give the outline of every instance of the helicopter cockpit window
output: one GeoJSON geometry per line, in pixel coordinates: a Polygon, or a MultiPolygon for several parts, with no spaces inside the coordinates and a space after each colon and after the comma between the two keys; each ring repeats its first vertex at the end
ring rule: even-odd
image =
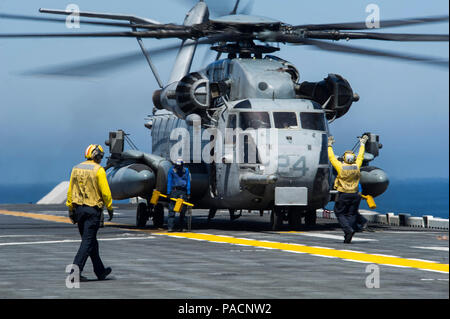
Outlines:
{"type": "Polygon", "coordinates": [[[298,124],[296,114],[295,112],[273,112],[274,119],[274,123],[276,128],[285,129],[289,129],[298,128],[298,124]]]}
{"type": "Polygon", "coordinates": [[[263,128],[269,128],[271,127],[269,113],[265,112],[240,112],[239,119],[240,119],[239,124],[241,129],[245,130],[248,128],[256,129],[263,128]]]}
{"type": "Polygon", "coordinates": [[[300,115],[300,119],[302,128],[305,129],[324,131],[326,130],[324,114],[322,113],[317,113],[301,112],[300,115]]]}

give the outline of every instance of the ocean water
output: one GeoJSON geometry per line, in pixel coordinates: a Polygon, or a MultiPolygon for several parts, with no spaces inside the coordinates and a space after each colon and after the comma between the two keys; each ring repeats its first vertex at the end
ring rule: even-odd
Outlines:
{"type": "MultiPolygon", "coordinates": [[[[375,199],[377,207],[374,211],[382,213],[392,212],[396,213],[408,213],[414,216],[432,215],[436,217],[449,218],[449,179],[408,179],[406,180],[392,180],[386,192],[375,199]]],[[[365,200],[362,200],[361,208],[369,209],[365,200]]]]}
{"type": "MultiPolygon", "coordinates": [[[[381,213],[392,212],[396,214],[401,213],[408,213],[414,216],[432,215],[436,217],[449,218],[449,179],[408,179],[406,180],[391,180],[388,190],[386,192],[375,199],[377,207],[374,211],[381,213]]],[[[12,203],[35,203],[53,189],[58,183],[29,184],[5,185],[0,185],[0,204],[12,203]]],[[[362,209],[369,209],[364,199],[359,207],[362,209]]],[[[333,209],[333,203],[330,203],[326,208],[333,209]]]]}
{"type": "MultiPolygon", "coordinates": [[[[377,206],[373,211],[380,213],[392,212],[396,214],[401,213],[407,213],[416,216],[430,215],[442,218],[449,218],[449,179],[406,179],[404,180],[391,180],[388,189],[381,195],[374,199],[377,206]]],[[[360,208],[370,210],[364,198],[361,202],[360,208]]],[[[327,204],[327,209],[333,209],[334,203],[327,204]]]]}

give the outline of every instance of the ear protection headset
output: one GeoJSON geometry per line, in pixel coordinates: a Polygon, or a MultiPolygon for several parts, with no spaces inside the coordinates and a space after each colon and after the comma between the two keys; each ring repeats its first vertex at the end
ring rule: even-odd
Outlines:
{"type": "Polygon", "coordinates": [[[104,154],[103,148],[100,145],[96,144],[90,144],[86,150],[85,155],[86,159],[93,159],[98,156],[102,156],[100,157],[103,158],[104,154]]]}

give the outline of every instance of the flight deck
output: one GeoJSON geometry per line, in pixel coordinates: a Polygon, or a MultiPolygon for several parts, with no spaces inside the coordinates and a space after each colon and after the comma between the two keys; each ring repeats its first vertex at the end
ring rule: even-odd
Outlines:
{"type": "Polygon", "coordinates": [[[101,256],[107,266],[111,266],[113,271],[106,281],[97,281],[89,260],[83,273],[90,281],[80,283],[80,288],[67,288],[66,283],[66,266],[71,264],[81,241],[77,227],[71,224],[64,205],[0,205],[0,298],[149,298],[153,299],[230,298],[286,299],[297,298],[448,298],[448,231],[377,225],[371,225],[373,232],[357,233],[351,244],[343,244],[343,233],[336,221],[318,218],[318,225],[296,231],[271,231],[267,220],[270,214],[249,213],[231,222],[227,211],[218,211],[215,219],[207,222],[207,210],[193,210],[191,231],[168,233],[165,228],[155,229],[150,223],[143,229],[135,228],[135,204],[121,204],[115,211],[115,218],[100,229],[98,236],[101,256]]]}

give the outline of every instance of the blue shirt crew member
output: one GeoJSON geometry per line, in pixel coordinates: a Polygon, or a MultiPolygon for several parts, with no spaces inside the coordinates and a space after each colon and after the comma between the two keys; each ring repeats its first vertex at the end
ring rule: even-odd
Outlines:
{"type": "MultiPolygon", "coordinates": [[[[184,163],[183,159],[179,158],[176,161],[174,166],[170,169],[168,173],[167,184],[167,193],[170,198],[182,198],[187,201],[190,197],[190,174],[188,168],[184,167],[184,163]]],[[[174,211],[175,203],[172,199],[169,203],[168,224],[168,231],[170,232],[174,231],[175,222],[175,218],[176,212],[174,211]]],[[[183,207],[180,213],[179,228],[182,232],[185,228],[185,220],[186,206],[183,207]]]]}

